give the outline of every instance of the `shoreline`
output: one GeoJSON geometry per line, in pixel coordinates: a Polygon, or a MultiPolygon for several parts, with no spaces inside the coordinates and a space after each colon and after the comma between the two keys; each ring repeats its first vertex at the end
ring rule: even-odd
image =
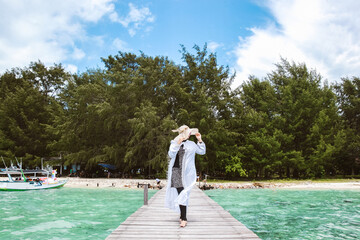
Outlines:
{"type": "MultiPolygon", "coordinates": [[[[308,180],[309,181],[279,182],[275,181],[273,182],[269,181],[263,182],[259,181],[253,182],[226,182],[222,183],[210,182],[209,183],[203,182],[197,182],[196,185],[205,190],[214,189],[284,189],[307,190],[360,190],[360,180],[352,180],[344,182],[338,181],[340,182],[315,182],[308,180]]],[[[70,180],[64,187],[83,188],[113,188],[128,189],[143,188],[143,185],[138,186],[138,184],[148,184],[150,189],[160,189],[155,180],[151,179],[127,179],[107,178],[66,178],[70,180]]],[[[167,179],[161,179],[160,186],[165,187],[167,183],[167,179]]],[[[67,179],[65,178],[59,178],[62,179],[67,179]]]]}
{"type": "MultiPolygon", "coordinates": [[[[320,181],[311,181],[311,180],[282,182],[276,181],[263,181],[225,182],[198,182],[195,184],[204,190],[219,189],[283,189],[306,190],[360,190],[360,179],[348,180],[344,181],[340,178],[339,180],[319,182],[320,181]]],[[[60,177],[59,180],[69,180],[63,187],[70,188],[88,188],[92,189],[101,188],[128,189],[135,189],[144,188],[144,185],[148,185],[150,189],[159,189],[165,187],[167,183],[167,179],[161,179],[160,185],[157,185],[156,179],[132,179],[110,178],[98,178],[60,177]]],[[[8,177],[0,177],[0,181],[6,181],[8,177]]]]}
{"type": "MultiPolygon", "coordinates": [[[[70,177],[68,178],[60,177],[59,180],[64,180],[68,179],[68,182],[63,186],[69,188],[104,188],[127,189],[132,189],[143,188],[146,183],[149,187],[149,189],[159,189],[156,183],[156,180],[148,179],[131,179],[109,178],[86,178],[70,177]]],[[[166,185],[166,179],[164,184],[162,179],[160,187],[166,185]]]]}
{"type": "Polygon", "coordinates": [[[360,180],[354,180],[347,182],[315,182],[308,180],[310,181],[292,182],[273,182],[269,181],[265,182],[255,182],[233,183],[229,182],[223,183],[209,183],[207,184],[210,189],[269,189],[283,189],[306,190],[360,190],[360,180]]]}

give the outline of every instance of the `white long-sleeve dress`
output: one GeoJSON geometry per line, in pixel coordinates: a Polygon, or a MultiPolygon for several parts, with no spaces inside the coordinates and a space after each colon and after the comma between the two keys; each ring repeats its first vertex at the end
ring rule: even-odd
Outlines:
{"type": "Polygon", "coordinates": [[[197,177],[195,165],[195,154],[205,155],[206,151],[206,147],[204,142],[200,143],[195,143],[189,140],[180,144],[173,140],[172,139],[168,153],[168,154],[171,159],[168,168],[167,184],[165,200],[165,206],[177,212],[181,212],[180,211],[179,205],[183,205],[187,206],[191,190],[195,184],[197,177]],[[183,158],[182,165],[182,178],[184,190],[179,194],[176,189],[171,187],[171,181],[172,169],[178,152],[182,144],[184,145],[185,154],[183,158]]]}

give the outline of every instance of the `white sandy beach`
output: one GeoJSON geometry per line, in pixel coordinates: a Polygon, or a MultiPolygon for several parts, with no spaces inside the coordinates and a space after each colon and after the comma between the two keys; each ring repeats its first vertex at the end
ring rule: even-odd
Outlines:
{"type": "MultiPolygon", "coordinates": [[[[63,186],[65,187],[80,188],[138,188],[138,185],[139,184],[150,184],[150,188],[156,188],[157,184],[155,179],[130,179],[108,178],[83,178],[72,177],[68,178],[58,178],[62,180],[68,179],[68,182],[63,186]]],[[[162,186],[166,185],[166,180],[161,181],[162,186]]],[[[139,186],[140,187],[142,187],[142,185],[139,186]]]]}
{"type": "Polygon", "coordinates": [[[259,188],[282,189],[287,189],[310,190],[326,189],[331,190],[360,190],[360,180],[355,180],[347,182],[316,182],[310,181],[288,182],[283,183],[279,182],[258,182],[230,183],[232,182],[226,183],[209,183],[208,185],[212,186],[216,189],[248,189],[259,188]]]}
{"type": "MultiPolygon", "coordinates": [[[[243,189],[264,188],[299,189],[314,189],[312,190],[321,189],[346,190],[360,190],[360,180],[350,180],[352,181],[336,182],[315,182],[311,181],[287,182],[282,183],[280,182],[236,182],[214,183],[208,183],[207,185],[215,189],[243,189]]],[[[138,188],[138,183],[143,184],[150,184],[150,188],[157,188],[156,181],[151,179],[132,179],[100,178],[68,178],[69,180],[65,187],[76,187],[103,188],[109,187],[116,188],[138,188]]],[[[161,181],[161,186],[165,186],[167,181],[163,179],[161,181]]],[[[201,181],[200,186],[198,182],[197,185],[201,187],[205,184],[201,181]]]]}
{"type": "Polygon", "coordinates": [[[316,190],[317,189],[323,189],[342,190],[360,190],[360,181],[353,181],[349,182],[325,182],[321,183],[317,182],[309,182],[297,184],[284,184],[286,185],[281,187],[283,188],[296,189],[308,189],[306,190],[312,189],[316,190]]]}
{"type": "MultiPolygon", "coordinates": [[[[259,188],[282,189],[314,190],[328,189],[329,190],[360,190],[360,180],[353,180],[345,181],[341,180],[332,182],[323,181],[325,182],[314,182],[310,180],[308,181],[280,182],[276,181],[272,182],[271,181],[261,182],[230,182],[216,183],[211,182],[206,185],[212,189],[252,189],[259,188]]],[[[155,179],[130,179],[108,178],[84,178],[70,177],[68,178],[58,178],[62,180],[68,179],[68,181],[64,187],[75,188],[107,188],[136,189],[140,183],[141,184],[149,184],[150,188],[158,188],[155,179]]],[[[164,187],[167,182],[165,179],[161,179],[161,186],[164,187]]],[[[8,179],[7,177],[0,177],[0,181],[4,181],[8,179]]],[[[200,186],[197,182],[197,186],[203,187],[205,183],[200,181],[200,186]]],[[[144,187],[142,185],[138,187],[144,187]]]]}

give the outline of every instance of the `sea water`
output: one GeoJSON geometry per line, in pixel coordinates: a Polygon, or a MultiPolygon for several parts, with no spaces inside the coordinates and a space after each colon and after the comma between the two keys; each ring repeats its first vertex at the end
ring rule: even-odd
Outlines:
{"type": "Polygon", "coordinates": [[[360,239],[360,190],[294,190],[246,189],[242,190],[234,189],[225,189],[223,190],[215,190],[205,191],[210,197],[218,203],[234,217],[253,231],[262,239],[309,239],[313,240],[318,239],[360,239]]]}
{"type": "MultiPolygon", "coordinates": [[[[104,239],[143,204],[143,190],[139,189],[92,189],[70,188],[65,188],[44,190],[13,192],[0,192],[0,239],[74,239],[78,240],[83,239],[104,239]]],[[[149,190],[149,198],[157,191],[149,190]]]]}

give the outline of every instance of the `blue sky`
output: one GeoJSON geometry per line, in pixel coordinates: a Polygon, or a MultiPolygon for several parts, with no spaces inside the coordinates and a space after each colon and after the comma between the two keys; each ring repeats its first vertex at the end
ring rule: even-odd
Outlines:
{"type": "Polygon", "coordinates": [[[15,67],[27,67],[30,62],[39,60],[50,66],[56,63],[62,63],[67,70],[73,72],[82,72],[89,68],[103,67],[100,58],[115,54],[119,51],[133,52],[137,54],[141,51],[150,56],[162,55],[181,65],[180,43],[190,51],[195,43],[201,47],[207,42],[209,51],[217,52],[219,65],[229,65],[231,71],[236,71],[236,78],[233,87],[237,87],[251,75],[262,78],[274,68],[274,64],[280,61],[281,57],[297,62],[305,62],[309,68],[317,70],[328,82],[337,82],[342,77],[360,76],[360,13],[360,1],[354,0],[185,0],[83,0],[79,1],[65,0],[11,0],[0,0],[0,73],[15,67]]]}
{"type": "MultiPolygon", "coordinates": [[[[177,63],[181,63],[180,44],[183,44],[189,51],[196,44],[203,47],[206,42],[211,49],[216,50],[219,60],[219,64],[231,66],[236,60],[235,55],[231,52],[236,46],[239,36],[246,36],[250,35],[249,26],[255,26],[264,25],[272,17],[265,8],[260,6],[253,1],[232,1],[200,0],[196,1],[184,0],[171,1],[167,0],[157,0],[155,1],[120,1],[114,2],[118,15],[122,16],[126,16],[130,10],[129,4],[139,9],[149,9],[153,20],[150,22],[143,20],[138,30],[134,33],[128,33],[132,26],[126,27],[120,24],[112,22],[106,18],[103,19],[96,24],[92,24],[87,27],[88,34],[95,36],[99,35],[104,36],[105,46],[99,55],[99,49],[93,52],[91,44],[84,44],[83,47],[88,53],[92,52],[98,56],[106,57],[110,54],[116,54],[118,50],[125,51],[129,51],[137,53],[142,50],[145,54],[153,56],[158,55],[167,56],[177,63]],[[121,46],[116,48],[113,43],[114,39],[118,39],[122,43],[121,46]]],[[[101,64],[97,58],[90,61],[79,60],[77,65],[81,71],[90,66],[96,66],[96,64],[101,64]]]]}

